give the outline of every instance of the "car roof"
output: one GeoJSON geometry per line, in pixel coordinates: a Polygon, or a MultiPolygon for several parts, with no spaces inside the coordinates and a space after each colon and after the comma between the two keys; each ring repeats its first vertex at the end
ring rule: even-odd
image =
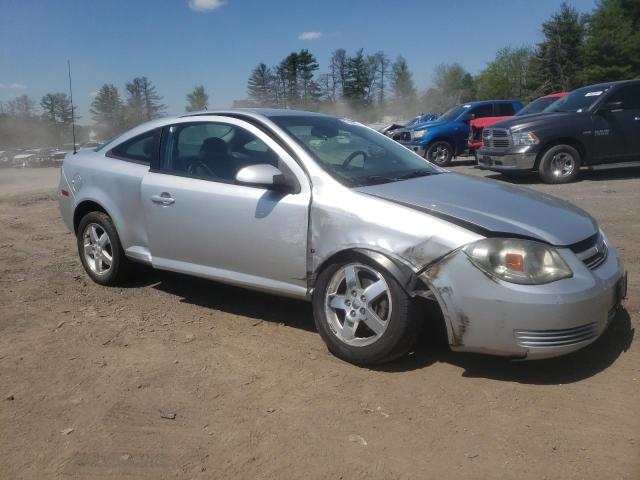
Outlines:
{"type": "Polygon", "coordinates": [[[182,118],[192,116],[221,115],[230,115],[247,114],[251,116],[260,116],[268,118],[282,116],[305,116],[330,117],[330,115],[314,112],[287,109],[265,108],[231,108],[233,109],[208,110],[188,113],[180,116],[177,118],[182,118]]]}

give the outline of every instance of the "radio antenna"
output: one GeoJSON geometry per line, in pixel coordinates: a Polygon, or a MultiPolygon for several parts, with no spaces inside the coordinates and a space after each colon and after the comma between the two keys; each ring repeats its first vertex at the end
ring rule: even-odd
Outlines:
{"type": "Polygon", "coordinates": [[[72,126],[73,148],[73,153],[76,154],[77,152],[76,148],[75,125],[74,108],[72,91],[71,70],[70,64],[70,60],[68,60],[68,67],[69,87],[70,97],[72,122],[72,126]]]}

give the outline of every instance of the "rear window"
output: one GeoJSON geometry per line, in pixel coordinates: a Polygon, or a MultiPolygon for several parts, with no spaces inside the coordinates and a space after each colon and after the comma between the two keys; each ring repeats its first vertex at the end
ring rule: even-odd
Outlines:
{"type": "Polygon", "coordinates": [[[515,113],[515,109],[512,103],[500,103],[496,105],[496,116],[513,116],[515,113]]]}
{"type": "Polygon", "coordinates": [[[137,163],[148,165],[157,157],[159,145],[160,129],[155,129],[137,136],[116,146],[108,152],[108,156],[137,163]]]}

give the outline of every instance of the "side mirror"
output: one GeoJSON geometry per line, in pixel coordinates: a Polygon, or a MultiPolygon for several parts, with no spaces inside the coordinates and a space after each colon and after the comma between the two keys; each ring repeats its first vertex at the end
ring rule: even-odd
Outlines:
{"type": "Polygon", "coordinates": [[[612,102],[607,102],[602,105],[598,110],[599,113],[605,114],[611,112],[617,111],[621,111],[622,109],[622,101],[610,101],[612,102]]]}
{"type": "Polygon", "coordinates": [[[475,114],[469,113],[468,113],[463,116],[462,121],[466,122],[475,119],[475,114]]]}
{"type": "Polygon", "coordinates": [[[269,164],[255,164],[240,169],[236,175],[236,181],[240,184],[251,186],[260,187],[270,190],[285,192],[293,191],[294,187],[291,183],[279,169],[269,164]]]}

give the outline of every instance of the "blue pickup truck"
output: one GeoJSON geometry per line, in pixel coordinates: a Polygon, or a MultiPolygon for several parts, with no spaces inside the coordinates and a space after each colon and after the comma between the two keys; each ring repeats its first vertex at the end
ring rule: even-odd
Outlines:
{"type": "Polygon", "coordinates": [[[521,102],[514,100],[488,100],[461,104],[452,108],[434,121],[416,124],[398,130],[393,133],[392,138],[435,164],[442,166],[448,165],[454,157],[465,152],[470,131],[469,122],[474,119],[488,117],[511,116],[522,108],[521,102]]]}

